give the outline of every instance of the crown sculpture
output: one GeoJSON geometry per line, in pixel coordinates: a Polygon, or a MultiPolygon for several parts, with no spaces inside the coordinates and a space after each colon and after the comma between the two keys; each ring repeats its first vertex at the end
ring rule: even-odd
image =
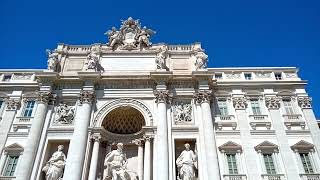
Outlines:
{"type": "Polygon", "coordinates": [[[141,27],[141,22],[140,24],[139,20],[135,20],[131,17],[130,17],[126,20],[122,20],[122,24],[119,30],[118,30],[114,27],[110,30],[105,33],[108,37],[109,42],[106,44],[109,46],[114,50],[119,49],[127,50],[142,49],[146,49],[150,47],[152,43],[150,42],[150,38],[154,33],[155,35],[155,31],[148,29],[144,26],[145,27],[141,27]]]}

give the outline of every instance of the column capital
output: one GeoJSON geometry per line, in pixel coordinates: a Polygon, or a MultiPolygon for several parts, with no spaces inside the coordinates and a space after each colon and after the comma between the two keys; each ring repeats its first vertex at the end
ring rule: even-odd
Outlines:
{"type": "Polygon", "coordinates": [[[53,102],[55,99],[55,95],[54,95],[50,92],[45,91],[41,91],[37,93],[36,101],[39,103],[48,104],[49,102],[53,102]]]}
{"type": "Polygon", "coordinates": [[[279,109],[280,107],[280,102],[281,98],[274,96],[276,97],[265,97],[265,103],[267,108],[270,109],[279,109]]]}
{"type": "Polygon", "coordinates": [[[312,107],[312,98],[307,96],[303,96],[305,97],[298,97],[298,102],[299,106],[303,109],[311,109],[312,107]]]}
{"type": "Polygon", "coordinates": [[[233,97],[232,99],[234,108],[237,110],[245,110],[247,106],[247,99],[244,97],[233,97]]]}
{"type": "Polygon", "coordinates": [[[79,103],[81,104],[86,103],[90,104],[94,101],[95,97],[94,91],[90,90],[88,91],[81,91],[78,98],[79,98],[79,103]]]}
{"type": "Polygon", "coordinates": [[[132,142],[138,146],[143,146],[143,139],[136,139],[132,141],[132,142]]]}
{"type": "Polygon", "coordinates": [[[152,138],[152,136],[148,135],[144,135],[143,138],[145,142],[148,141],[150,142],[152,138]]]}
{"type": "Polygon", "coordinates": [[[14,111],[18,109],[20,107],[21,103],[20,99],[16,99],[8,98],[10,99],[6,99],[7,107],[6,105],[6,110],[14,110],[14,111]]]}
{"type": "Polygon", "coordinates": [[[193,96],[193,99],[194,97],[196,103],[209,103],[211,101],[212,97],[212,91],[210,90],[200,90],[196,92],[195,92],[193,96]]]}
{"type": "Polygon", "coordinates": [[[91,139],[95,142],[100,142],[102,138],[100,134],[93,134],[92,136],[91,134],[91,139]]]}
{"type": "Polygon", "coordinates": [[[169,91],[170,90],[156,90],[155,92],[154,90],[155,100],[156,98],[156,103],[169,103],[169,105],[172,99],[172,96],[169,91]]]}

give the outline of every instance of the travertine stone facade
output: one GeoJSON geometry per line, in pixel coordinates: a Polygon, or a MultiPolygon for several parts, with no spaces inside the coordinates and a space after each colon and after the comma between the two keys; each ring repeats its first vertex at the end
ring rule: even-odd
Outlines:
{"type": "Polygon", "coordinates": [[[147,180],[320,180],[320,132],[312,108],[312,100],[305,90],[306,81],[299,78],[297,68],[292,67],[236,68],[207,68],[208,57],[199,43],[184,45],[152,44],[151,38],[156,32],[141,25],[139,21],[128,17],[119,28],[112,28],[107,32],[108,42],[88,45],[75,45],[59,44],[55,50],[48,50],[48,69],[34,70],[0,70],[0,169],[1,173],[0,180],[39,180],[63,178],[65,180],[103,180],[119,178],[147,180]],[[118,170],[115,164],[120,162],[118,170]],[[64,159],[55,160],[56,156],[64,159]]]}

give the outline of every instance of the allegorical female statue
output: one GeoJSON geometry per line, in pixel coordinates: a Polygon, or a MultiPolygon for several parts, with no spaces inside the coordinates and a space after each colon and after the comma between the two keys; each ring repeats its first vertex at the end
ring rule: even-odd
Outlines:
{"type": "Polygon", "coordinates": [[[53,153],[51,157],[42,170],[45,174],[46,176],[46,180],[60,180],[62,177],[66,159],[66,157],[64,153],[62,151],[64,147],[63,145],[59,145],[57,151],[53,153]]]}
{"type": "Polygon", "coordinates": [[[196,161],[196,156],[192,150],[190,148],[190,144],[186,143],[185,146],[186,149],[183,151],[177,159],[176,162],[178,169],[179,173],[178,178],[180,180],[195,180],[195,168],[194,164],[196,161]]]}

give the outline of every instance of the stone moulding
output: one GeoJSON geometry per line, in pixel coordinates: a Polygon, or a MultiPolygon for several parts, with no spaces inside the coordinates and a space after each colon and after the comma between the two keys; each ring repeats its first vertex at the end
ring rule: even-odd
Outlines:
{"type": "Polygon", "coordinates": [[[110,102],[106,104],[102,107],[98,111],[94,119],[93,118],[92,126],[95,127],[101,127],[104,119],[108,113],[115,109],[119,107],[128,106],[132,107],[136,109],[142,113],[144,117],[145,123],[148,127],[148,125],[151,126],[153,125],[153,116],[151,112],[147,106],[145,104],[138,100],[129,98],[120,98],[122,99],[117,99],[110,102]]]}

